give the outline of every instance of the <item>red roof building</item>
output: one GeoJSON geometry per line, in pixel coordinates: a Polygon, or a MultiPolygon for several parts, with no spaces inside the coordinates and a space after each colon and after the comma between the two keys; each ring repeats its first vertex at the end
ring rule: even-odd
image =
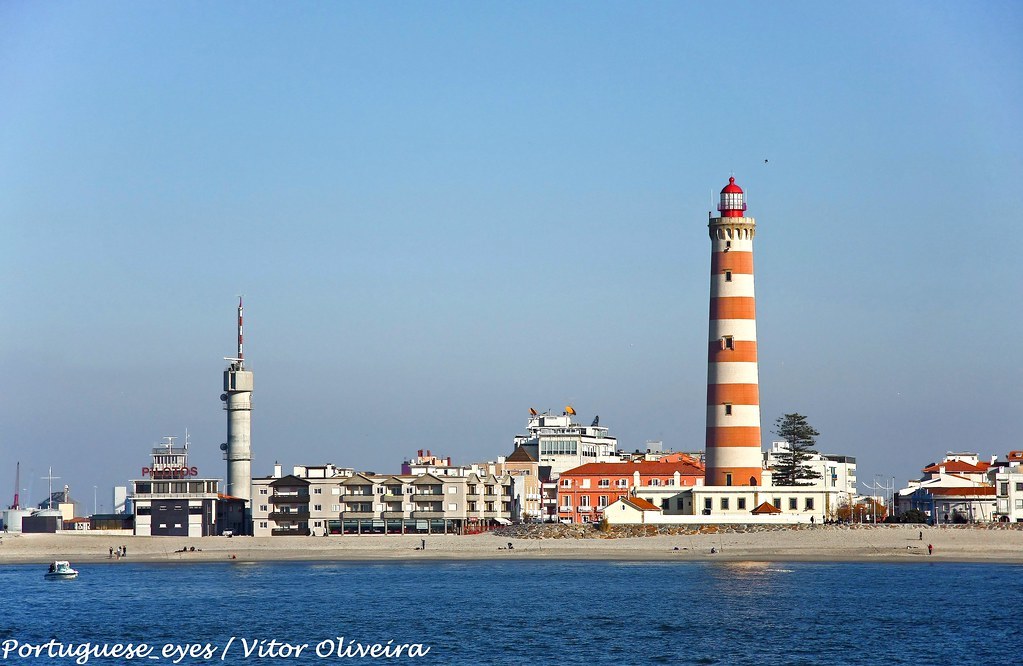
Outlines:
{"type": "Polygon", "coordinates": [[[598,522],[605,507],[618,499],[626,498],[633,502],[644,502],[643,510],[649,510],[644,504],[650,504],[650,508],[659,509],[655,504],[634,497],[636,489],[647,487],[676,487],[680,490],[695,485],[704,478],[704,466],[691,459],[670,462],[658,461],[588,463],[562,473],[558,481],[558,518],[563,522],[598,522]]]}

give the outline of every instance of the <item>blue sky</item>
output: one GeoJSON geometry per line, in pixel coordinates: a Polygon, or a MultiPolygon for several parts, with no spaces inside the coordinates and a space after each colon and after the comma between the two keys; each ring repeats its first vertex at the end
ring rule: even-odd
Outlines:
{"type": "Polygon", "coordinates": [[[232,354],[235,298],[246,295],[246,355],[255,374],[254,474],[267,474],[273,465],[327,462],[384,472],[421,447],[467,462],[507,454],[531,407],[558,410],[571,402],[585,421],[597,414],[628,449],[658,438],[677,450],[703,448],[710,246],[705,216],[733,171],[758,222],[756,254],[761,387],[765,444],[776,416],[798,410],[821,431],[820,449],[858,457],[861,477],[908,478],[950,449],[1002,455],[1020,445],[1021,290],[1014,238],[1021,220],[1023,12],[1017,3],[281,3],[5,3],[0,5],[0,494],[6,504],[21,459],[23,488],[42,498],[47,465],[92,510],[92,485],[109,508],[109,488],[136,476],[161,436],[190,434],[194,461],[205,475],[221,476],[225,420],[219,399],[223,357],[232,354]]]}

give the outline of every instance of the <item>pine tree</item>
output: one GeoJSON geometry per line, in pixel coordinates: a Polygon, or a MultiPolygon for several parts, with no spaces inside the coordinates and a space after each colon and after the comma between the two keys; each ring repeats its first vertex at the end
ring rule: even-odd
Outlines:
{"type": "Polygon", "coordinates": [[[820,478],[820,473],[809,468],[806,463],[812,455],[817,453],[815,448],[816,438],[820,433],[808,423],[805,416],[792,412],[776,419],[774,432],[789,444],[788,450],[777,454],[774,466],[773,484],[779,486],[788,486],[811,485],[813,480],[820,478]]]}

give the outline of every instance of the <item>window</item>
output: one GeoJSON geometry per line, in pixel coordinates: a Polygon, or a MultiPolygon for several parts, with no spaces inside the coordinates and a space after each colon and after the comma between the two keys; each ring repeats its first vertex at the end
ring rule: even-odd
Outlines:
{"type": "Polygon", "coordinates": [[[340,510],[340,504],[332,504],[331,507],[331,511],[336,513],[341,511],[340,510]]]}
{"type": "Polygon", "coordinates": [[[661,504],[662,509],[666,510],[670,509],[670,498],[666,498],[662,499],[661,504]]]}
{"type": "Polygon", "coordinates": [[[474,512],[478,509],[476,507],[477,503],[474,501],[470,501],[469,503],[468,501],[468,509],[470,512],[474,512]]]}
{"type": "Polygon", "coordinates": [[[548,455],[576,455],[578,450],[577,445],[577,441],[573,439],[541,439],[539,445],[539,452],[541,456],[548,455]]]}
{"type": "Polygon", "coordinates": [[[314,488],[313,490],[313,494],[322,494],[322,488],[314,488]]]}
{"type": "Polygon", "coordinates": [[[999,495],[1004,495],[1002,496],[1008,495],[1008,486],[1009,486],[1008,482],[1003,482],[999,484],[999,495]]]}
{"type": "Polygon", "coordinates": [[[580,498],[579,506],[585,508],[590,508],[590,497],[587,495],[582,495],[580,498]]]}
{"type": "Polygon", "coordinates": [[[655,478],[650,480],[649,485],[652,486],[660,486],[661,484],[660,478],[659,480],[655,478]]]}
{"type": "Polygon", "coordinates": [[[797,510],[798,506],[798,502],[797,498],[793,497],[789,498],[789,510],[797,510]]]}
{"type": "Polygon", "coordinates": [[[720,504],[721,510],[729,510],[730,506],[730,502],[728,497],[721,497],[720,504]]]}
{"type": "Polygon", "coordinates": [[[726,473],[725,478],[725,485],[727,486],[731,486],[732,484],[732,474],[730,473],[726,473]]]}
{"type": "Polygon", "coordinates": [[[1015,508],[1018,509],[1023,509],[1023,499],[1016,499],[1015,502],[1015,508]]]}
{"type": "Polygon", "coordinates": [[[259,494],[263,495],[267,495],[268,493],[268,489],[266,488],[260,488],[259,494]]]}
{"type": "Polygon", "coordinates": [[[589,479],[583,479],[581,482],[581,487],[584,488],[590,488],[591,483],[589,479]]]}
{"type": "Polygon", "coordinates": [[[259,507],[261,512],[267,512],[268,510],[268,505],[260,505],[260,507],[259,507]]]}
{"type": "Polygon", "coordinates": [[[562,499],[562,507],[567,508],[571,508],[572,505],[570,496],[563,496],[562,499]]]}
{"type": "Polygon", "coordinates": [[[740,510],[745,510],[746,508],[746,498],[742,497],[738,498],[737,499],[737,509],[740,510]]]}
{"type": "Polygon", "coordinates": [[[601,495],[598,499],[598,507],[602,508],[608,506],[608,496],[606,495],[601,495]]]}
{"type": "Polygon", "coordinates": [[[731,416],[733,413],[732,409],[733,407],[731,403],[725,403],[724,406],[724,414],[727,416],[731,416]]]}
{"type": "Polygon", "coordinates": [[[259,526],[262,528],[267,528],[268,526],[268,525],[267,521],[260,521],[259,526]]]}
{"type": "Polygon", "coordinates": [[[814,499],[811,497],[806,497],[804,503],[804,510],[814,510],[814,499]]]}
{"type": "Polygon", "coordinates": [[[1023,482],[1017,482],[1015,485],[1015,490],[1018,491],[1023,491],[1023,482]]]}
{"type": "Polygon", "coordinates": [[[340,495],[340,487],[332,487],[331,490],[331,494],[334,495],[340,495]]]}
{"type": "Polygon", "coordinates": [[[454,503],[449,503],[448,506],[448,510],[451,511],[456,511],[458,506],[454,503]]]}
{"type": "Polygon", "coordinates": [[[622,488],[628,487],[628,479],[618,479],[616,483],[617,487],[622,488]]]}
{"type": "Polygon", "coordinates": [[[727,269],[724,271],[725,281],[726,282],[732,282],[732,271],[727,269]]]}
{"type": "Polygon", "coordinates": [[[712,507],[712,498],[709,497],[704,499],[704,503],[705,509],[710,510],[712,507]]]}
{"type": "Polygon", "coordinates": [[[723,336],[721,340],[722,349],[727,350],[733,350],[735,349],[733,336],[723,336]]]}
{"type": "Polygon", "coordinates": [[[775,497],[772,499],[772,503],[775,507],[776,508],[781,509],[781,500],[779,497],[775,497]]]}
{"type": "Polygon", "coordinates": [[[561,483],[562,487],[571,487],[571,480],[567,478],[563,479],[561,483]]]}
{"type": "Polygon", "coordinates": [[[600,479],[598,482],[598,487],[602,488],[606,488],[610,487],[610,480],[608,479],[600,479]]]}
{"type": "Polygon", "coordinates": [[[313,509],[316,511],[321,511],[322,509],[322,505],[318,504],[314,504],[313,509]]]}

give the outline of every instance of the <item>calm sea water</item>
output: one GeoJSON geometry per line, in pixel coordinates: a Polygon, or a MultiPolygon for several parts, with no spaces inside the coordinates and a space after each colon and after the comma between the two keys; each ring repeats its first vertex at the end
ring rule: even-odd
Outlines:
{"type": "MultiPolygon", "coordinates": [[[[350,563],[82,564],[78,581],[45,581],[41,565],[0,566],[0,643],[38,645],[53,639],[65,645],[146,642],[160,659],[89,659],[88,664],[173,663],[173,658],[160,656],[164,645],[210,644],[213,658],[185,657],[181,664],[327,664],[332,663],[535,664],[1019,664],[1023,659],[1018,608],[1023,595],[1023,566],[971,564],[667,563],[501,561],[497,562],[350,563]],[[430,652],[421,658],[338,658],[337,638],[364,644],[420,644],[430,652]],[[300,655],[244,656],[242,639],[308,644],[300,655]],[[333,656],[316,656],[316,645],[333,656]]],[[[13,650],[1,664],[74,664],[74,658],[18,658],[13,650]]]]}

